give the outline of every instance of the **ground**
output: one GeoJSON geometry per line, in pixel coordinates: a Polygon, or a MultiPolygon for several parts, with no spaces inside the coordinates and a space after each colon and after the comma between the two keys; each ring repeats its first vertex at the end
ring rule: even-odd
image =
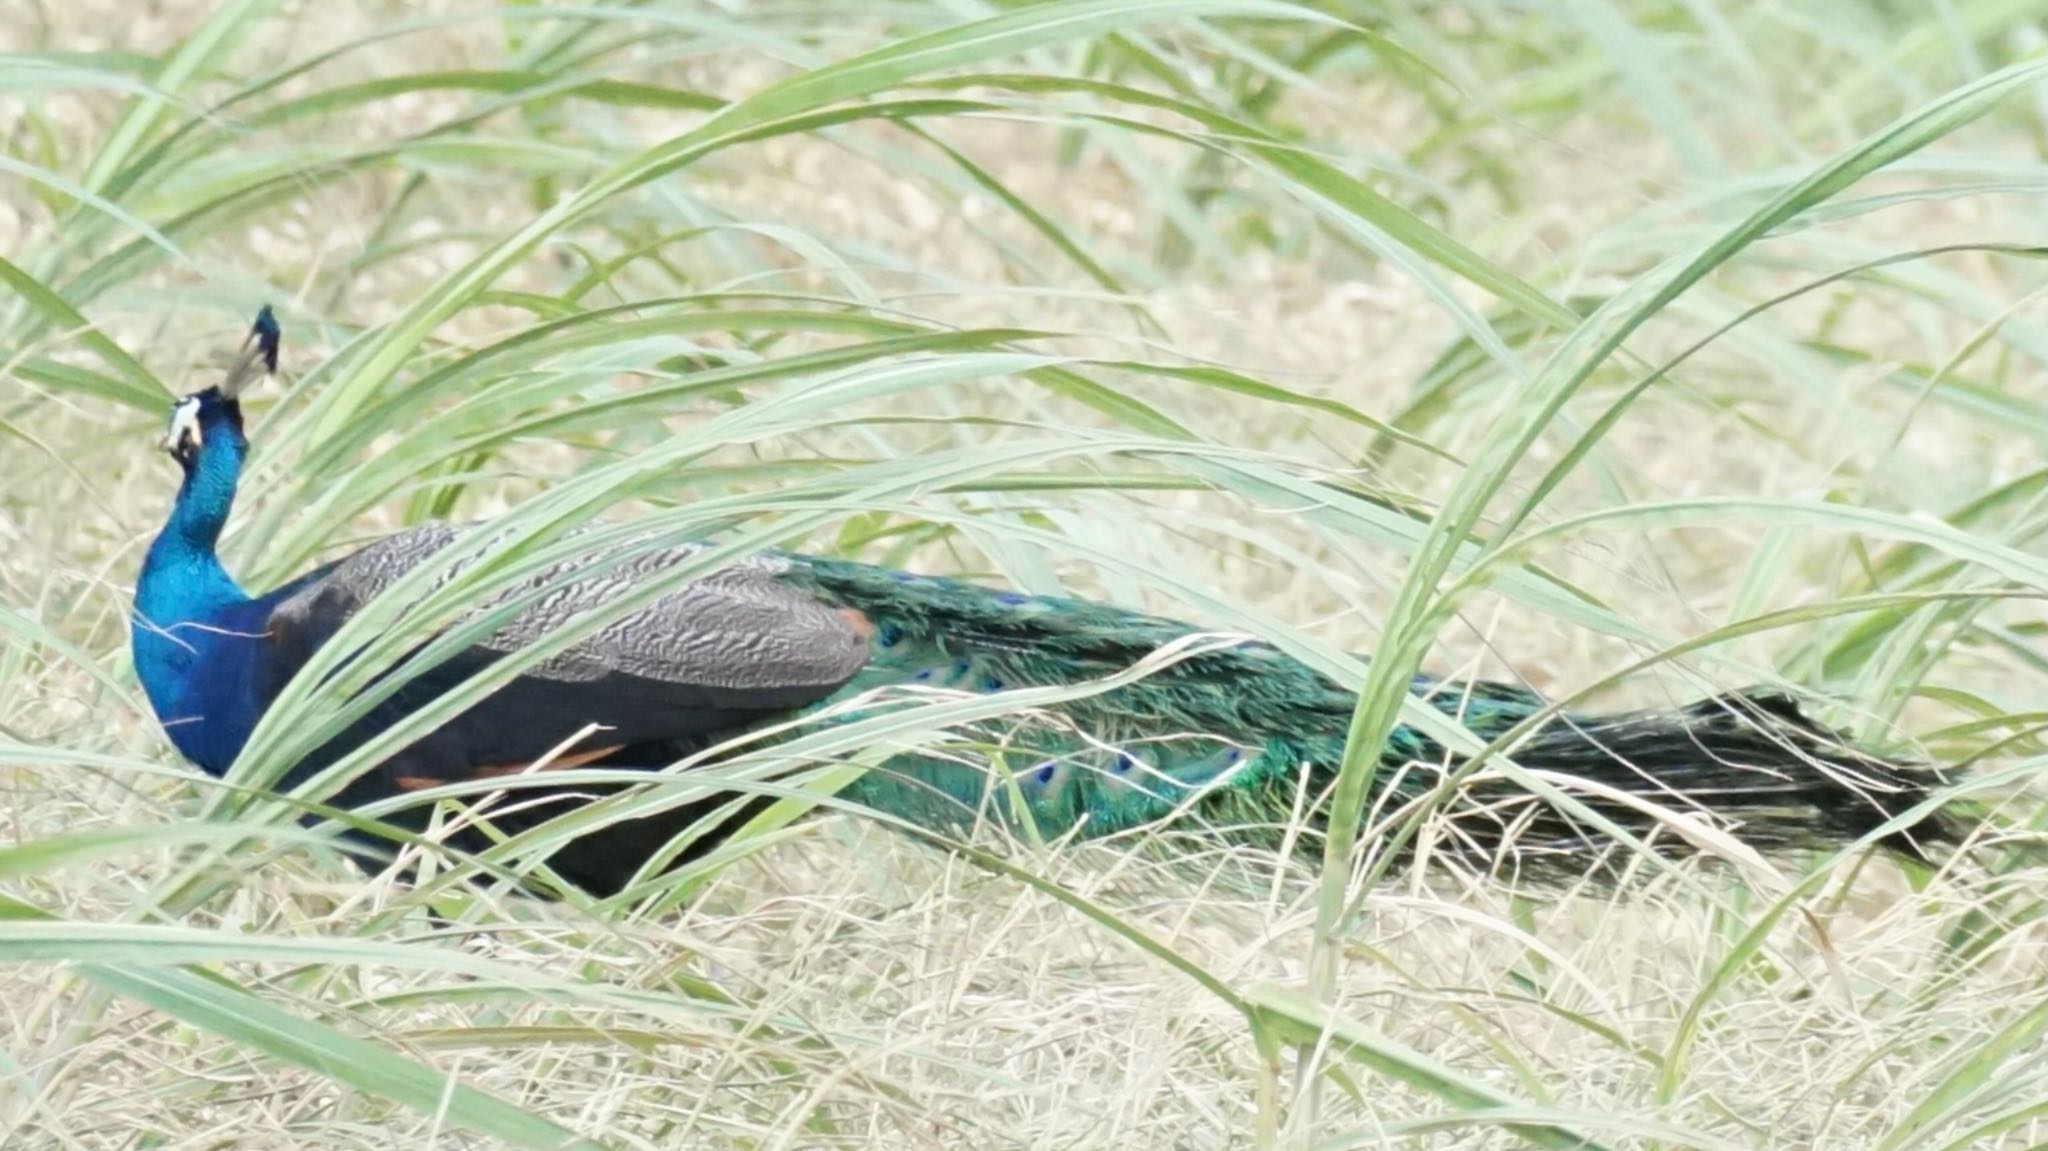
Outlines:
{"type": "MultiPolygon", "coordinates": [[[[1308,985],[1317,886],[1305,869],[1214,851],[1180,867],[1101,847],[1024,853],[1034,886],[842,816],[813,820],[716,876],[683,906],[639,915],[501,896],[482,908],[358,874],[325,853],[236,849],[219,888],[181,918],[161,913],[187,844],[143,836],[114,851],[66,835],[198,825],[203,789],[162,738],[125,665],[127,592],[174,484],[154,413],[19,367],[74,355],[73,333],[48,326],[0,362],[0,822],[4,894],[75,925],[59,955],[0,950],[0,1142],[38,1147],[491,1146],[435,1110],[409,1109],[90,984],[79,962],[147,958],[118,928],[164,921],[246,941],[314,941],[330,952],[214,952],[218,967],[287,1011],[378,1042],[571,1130],[625,1147],[1245,1147],[1259,1138],[1262,1088],[1288,1146],[1516,1146],[1513,1130],[1431,1094],[1418,1067],[1440,1064],[1616,1146],[2038,1146],[2048,978],[2038,868],[1983,847],[1927,874],[1856,857],[1781,906],[1813,860],[1746,877],[1697,861],[1611,892],[1520,890],[1433,867],[1371,889],[1341,947],[1335,1011],[1407,1052],[1402,1072],[1321,1048],[1266,1061],[1243,1014],[1160,957],[1166,951],[1240,993],[1308,985]],[[1051,884],[1111,912],[1121,935],[1046,893],[1051,884]]],[[[637,262],[583,302],[726,290],[845,295],[926,324],[1053,330],[1069,354],[1211,362],[1387,421],[1401,415],[1472,307],[1509,326],[1497,302],[1462,280],[1435,292],[1364,233],[1313,224],[1307,183],[1241,181],[1201,170],[1185,142],[1109,131],[1019,101],[1004,115],[781,136],[723,152],[563,230],[435,332],[432,348],[473,346],[536,321],[534,297],[563,297],[592,257],[664,234],[666,260],[637,262]],[[994,193],[940,162],[926,127],[1078,237],[1122,290],[1095,284],[994,193]],[[1219,191],[1198,228],[1161,227],[1205,179],[1219,191]]],[[[490,96],[421,87],[277,132],[232,107],[230,141],[124,201],[155,225],[267,165],[285,175],[275,199],[231,205],[229,225],[174,233],[177,254],[95,296],[85,315],[178,392],[208,382],[255,301],[287,306],[286,388],[251,405],[277,428],[229,555],[257,583],[293,548],[361,539],[415,511],[423,437],[390,425],[341,461],[313,460],[320,368],[355,334],[402,316],[430,287],[623,155],[702,122],[703,110],[603,102],[525,107],[402,158],[315,179],[316,163],[405,139],[490,96]],[[314,496],[369,483],[380,451],[400,478],[337,522],[300,511],[314,496]]],[[[1690,133],[1673,133],[1654,76],[1590,83],[1609,57],[1569,50],[1566,17],[1487,9],[1391,21],[1387,36],[1426,55],[1495,64],[1468,41],[1525,37],[1534,56],[1511,80],[1454,76],[1489,112],[1450,131],[1417,89],[1361,66],[1292,84],[1274,120],[1558,301],[1639,287],[1781,186],[1959,81],[1922,60],[1926,36],[1849,23],[1884,50],[1818,54],[1813,73],[1745,88],[1738,54],[1678,86],[1690,133]]],[[[1814,500],[1929,520],[1988,499],[1970,537],[2032,555],[2044,377],[2039,275],[2011,257],[1961,253],[1831,285],[1738,329],[1645,396],[1534,522],[1659,500],[1814,500]]],[[[992,529],[866,557],[1072,588],[1191,615],[1197,608],[1150,585],[1163,572],[1341,652],[1377,647],[1404,554],[1243,490],[959,495],[917,489],[901,503],[1065,532],[1071,554],[992,529]]],[[[1695,527],[1650,517],[1542,552],[1542,565],[1635,625],[1628,636],[1491,591],[1464,603],[1427,666],[1577,693],[1666,645],[1771,610],[1828,605],[1863,588],[1907,589],[1889,542],[1734,513],[1695,527]]],[[[2023,776],[2036,749],[1957,731],[1963,716],[2047,711],[2036,608],[1984,599],[1971,619],[1890,619],[1870,650],[1828,617],[1731,641],[1594,694],[1599,704],[1657,705],[1769,675],[1827,687],[1866,738],[1911,753],[2023,776]]],[[[1971,137],[1845,192],[1840,218],[1785,229],[1656,318],[1558,419],[1490,505],[1499,518],[1627,384],[1749,305],[1865,258],[1947,243],[2039,240],[2039,86],[1971,137]]],[[[282,84],[249,109],[365,79],[512,67],[540,28],[463,5],[278,5],[255,18],[223,68],[238,79],[387,31],[398,34],[282,84]]],[[[1116,423],[1009,377],[858,406],[922,420],[843,426],[814,410],[784,434],[722,440],[690,468],[735,468],[734,487],[773,489],[775,462],[900,458],[1116,423]]],[[[861,19],[818,31],[790,12],[663,4],[593,54],[619,77],[735,98],[884,38],[861,19]]],[[[1114,379],[1211,440],[1433,507],[1462,468],[1321,412],[1134,372],[1114,379]]],[[[487,517],[726,410],[707,395],[644,424],[537,435],[487,459],[455,510],[487,517]]],[[[127,92],[20,71],[0,97],[11,156],[78,181],[119,124],[127,92]]],[[[0,29],[9,52],[162,53],[219,14],[215,4],[72,1],[0,29]]],[[[0,176],[0,248],[32,273],[75,286],[87,252],[56,186],[0,176]]],[[[1481,368],[1410,428],[1464,462],[1521,394],[1506,370],[1481,368]]],[[[753,345],[717,330],[662,345],[659,356],[784,356],[828,339],[753,345]]],[[[632,389],[661,381],[637,347],[632,369],[554,364],[632,389]]],[[[1079,50],[1059,44],[1004,67],[1071,73],[1079,50]]],[[[1922,588],[2040,591],[1963,569],[1922,588]]],[[[1768,24],[1743,20],[1738,44],[1776,62],[1768,24]]],[[[619,514],[671,507],[695,488],[619,500],[619,514]]],[[[972,14],[915,9],[898,34],[972,14]]],[[[1514,348],[1532,378],[1556,343],[1514,348]]],[[[1974,24],[1982,49],[2026,43],[1974,24]]],[[[859,541],[835,521],[808,543],[859,541]]]]}

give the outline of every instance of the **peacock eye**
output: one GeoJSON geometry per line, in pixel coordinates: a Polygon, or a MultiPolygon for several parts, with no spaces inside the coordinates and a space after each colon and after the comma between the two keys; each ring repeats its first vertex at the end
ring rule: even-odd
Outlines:
{"type": "Polygon", "coordinates": [[[184,461],[195,455],[202,442],[202,434],[199,418],[199,403],[190,397],[172,406],[169,416],[167,431],[161,446],[179,460],[184,461]]]}

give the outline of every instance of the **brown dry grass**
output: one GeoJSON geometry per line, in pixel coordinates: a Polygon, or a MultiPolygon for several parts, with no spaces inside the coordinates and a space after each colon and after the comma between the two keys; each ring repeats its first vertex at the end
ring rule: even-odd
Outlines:
{"type": "MultiPolygon", "coordinates": [[[[1046,898],[872,828],[835,818],[728,872],[686,911],[606,925],[562,909],[508,903],[496,938],[430,943],[417,919],[383,931],[428,946],[469,946],[551,978],[575,974],[658,993],[680,972],[712,980],[744,1000],[748,1029],[674,1010],[558,1009],[514,995],[457,1000],[453,974],[235,967],[309,1016],[346,1006],[347,1023],[571,1127],[632,1147],[1228,1147],[1246,1144],[1259,1059],[1237,1016],[1046,898]]],[[[1341,1001],[1353,1016],[1413,1047],[1524,1095],[1545,1088],[1557,1105],[1709,1128],[1735,1146],[1865,1148],[1928,1091],[1931,1059],[1981,1040],[2048,985],[2042,924],[2015,928],[1987,961],[1929,1003],[1909,1000],[1973,892],[1959,877],[1915,893],[1879,867],[1811,922],[1789,922],[1708,1016],[1680,1097],[1658,1109],[1652,1060],[1708,978],[1730,924],[1666,880],[1631,895],[1523,903],[1487,885],[1405,883],[1376,895],[1347,955],[1341,1001]],[[1569,1013],[1591,1016],[1626,1040],[1595,1044],[1569,1013]],[[1540,1003],[1521,984],[1535,962],[1553,979],[1540,1003]]],[[[8,1146],[208,1148],[470,1146],[475,1140],[91,992],[45,964],[0,974],[0,1129],[8,1146]]],[[[1400,274],[1311,245],[1296,255],[1257,252],[1229,272],[1141,286],[1172,347],[1389,414],[1453,329],[1400,274]]],[[[138,422],[71,402],[36,416],[33,445],[6,444],[0,468],[0,602],[34,612],[110,666],[124,641],[124,591],[165,500],[167,474],[138,422]]],[[[784,141],[725,160],[692,190],[707,199],[901,262],[875,281],[947,320],[1091,329],[1101,309],[1080,298],[997,290],[1007,271],[981,236],[1017,230],[987,203],[953,210],[913,183],[816,141],[784,141]],[[948,279],[989,290],[930,292],[948,279]]],[[[1607,455],[1635,495],[1803,493],[1861,473],[1906,401],[1842,371],[1830,396],[1769,387],[1747,363],[1709,362],[1645,405],[1612,440],[1607,455]]],[[[69,828],[147,824],[192,796],[142,706],[74,670],[11,675],[0,730],[23,741],[148,756],[168,773],[150,780],[63,764],[7,770],[0,822],[7,843],[32,843],[69,828]]],[[[1313,905],[1302,878],[1205,884],[1104,850],[1047,857],[1045,874],[1095,898],[1236,985],[1300,981],[1313,905]]],[[[1593,116],[1552,133],[1501,132],[1521,177],[1522,209],[1473,208],[1451,231],[1493,235],[1488,251],[1529,270],[1684,186],[1642,129],[1593,116]]],[[[253,230],[250,251],[222,243],[203,255],[310,298],[361,323],[385,319],[470,250],[460,239],[344,276],[397,186],[381,176],[319,188],[253,230]]],[[[1760,532],[1735,530],[1609,539],[1556,559],[1560,570],[1672,637],[1721,623],[1760,532]]],[[[1285,521],[1258,525],[1327,564],[1327,576],[1200,547],[1199,523],[1226,505],[1194,495],[1159,499],[1161,521],[1187,530],[1208,579],[1230,596],[1362,648],[1397,573],[1385,557],[1339,556],[1285,521]]],[[[1021,195],[1086,224],[1101,249],[1142,265],[1153,235],[1143,194],[1106,163],[1059,169],[1043,128],[993,124],[972,144],[1021,195]]],[[[1628,659],[1628,646],[1488,599],[1449,634],[1441,665],[1569,689],[1628,659]]],[[[352,937],[397,893],[336,866],[289,858],[244,883],[217,922],[248,931],[352,937]]],[[[76,0],[9,21],[12,46],[158,51],[198,23],[209,3],[76,0]]],[[[1914,423],[1903,452],[1947,491],[1974,492],[2030,463],[2031,442],[1937,414],[1914,423]]],[[[188,275],[174,272],[95,315],[167,379],[182,384],[224,335],[150,321],[188,275]]],[[[120,916],[166,856],[141,849],[111,865],[48,872],[10,894],[79,921],[120,916]]],[[[310,5],[288,9],[246,51],[258,60],[348,40],[419,5],[310,5]]],[[[1309,102],[1301,114],[1330,139],[1380,147],[1420,130],[1411,103],[1363,91],[1309,102]]],[[[1246,404],[1209,413],[1235,439],[1345,461],[1358,441],[1297,416],[1246,404]]],[[[487,24],[400,42],[350,66],[379,74],[491,64],[500,48],[487,24]]],[[[1414,1095],[1366,1079],[1319,1124],[1297,1108],[1295,1136],[1361,1131],[1432,1110],[1414,1095]]],[[[1982,236],[1974,206],[1931,202],[1872,217],[1866,236],[1982,236]]],[[[530,211],[521,189],[478,186],[452,229],[504,232],[530,211]]],[[[71,149],[102,136],[117,103],[95,95],[45,107],[71,149]]],[[[1863,347],[1921,354],[1882,299],[1841,319],[1863,347]]],[[[336,129],[369,143],[428,122],[437,97],[417,97],[336,129]]],[[[49,218],[16,183],[0,183],[0,249],[13,250],[49,218]]],[[[1381,483],[1439,496],[1450,473],[1403,456],[1381,483]]],[[[742,93],[758,72],[705,66],[692,82],[742,93]]],[[[636,140],[673,130],[671,119],[636,112],[613,126],[636,140]]],[[[1563,492],[1551,515],[1605,499],[1589,480],[1563,492]]],[[[1426,1146],[1507,1145],[1506,1136],[1461,1132],[1426,1146]]],[[[2010,676],[2012,665],[1984,659],[1979,678],[2010,676]]],[[[1651,683],[1637,693],[1680,695],[1683,684],[1651,683]]],[[[1777,596],[1809,595],[1792,571],[1777,596]]]]}

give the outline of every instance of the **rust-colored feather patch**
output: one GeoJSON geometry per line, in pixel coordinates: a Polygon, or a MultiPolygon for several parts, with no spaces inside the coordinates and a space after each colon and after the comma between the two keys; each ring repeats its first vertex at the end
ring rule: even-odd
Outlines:
{"type": "Polygon", "coordinates": [[[537,772],[571,769],[599,761],[620,751],[624,744],[603,747],[561,756],[534,767],[530,762],[518,762],[507,764],[482,766],[472,770],[467,777],[473,779],[492,778],[523,773],[531,767],[537,772]]]}
{"type": "Polygon", "coordinates": [[[496,778],[524,773],[530,769],[539,772],[571,769],[599,761],[621,750],[624,744],[597,748],[558,757],[536,766],[530,761],[481,766],[460,777],[445,778],[411,775],[394,777],[393,783],[400,791],[411,792],[459,781],[496,778]]]}
{"type": "Polygon", "coordinates": [[[839,614],[846,619],[860,639],[864,641],[872,639],[876,631],[875,626],[867,615],[857,609],[848,607],[840,609],[839,614]]]}

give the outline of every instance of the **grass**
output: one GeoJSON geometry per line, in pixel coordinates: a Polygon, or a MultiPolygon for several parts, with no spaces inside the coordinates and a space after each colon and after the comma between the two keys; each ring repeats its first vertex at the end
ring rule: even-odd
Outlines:
{"type": "MultiPolygon", "coordinates": [[[[75,0],[0,28],[0,356],[0,962],[0,1141],[27,1146],[1188,1147],[2030,1147],[2048,1140],[2041,830],[2048,349],[2039,227],[2048,180],[2048,63],[2034,5],[1487,4],[1425,8],[1225,2],[847,6],[122,5],[75,0]],[[227,549],[245,583],[264,587],[375,533],[428,518],[500,518],[510,533],[481,563],[413,612],[379,603],[348,629],[357,684],[475,598],[549,564],[563,530],[600,515],[671,536],[719,530],[729,552],[786,545],[1101,596],[1259,633],[1364,688],[1343,788],[1365,795],[1379,737],[1408,711],[1413,668],[1523,680],[1564,701],[1657,705],[1755,681],[1808,690],[1865,740],[1950,765],[1981,827],[1955,861],[1910,871],[1864,853],[1714,866],[1641,856],[1626,892],[1526,890],[1441,863],[1377,882],[1388,832],[1341,823],[1322,869],[1190,839],[1160,854],[980,840],[940,853],[861,818],[793,819],[881,744],[929,737],[970,702],[854,725],[806,743],[807,773],[748,756],[468,859],[419,841],[420,882],[358,874],[294,818],[324,785],[279,798],[265,786],[358,702],[296,691],[223,783],[198,778],[165,744],[126,666],[127,595],[172,483],[153,442],[169,397],[207,382],[259,303],[277,304],[288,335],[283,385],[252,400],[257,453],[227,549]],[[538,902],[459,880],[535,869],[559,837],[708,786],[773,793],[789,803],[705,864],[609,901],[538,902]]],[[[394,745],[490,687],[473,682],[391,736],[394,745]]]]}

